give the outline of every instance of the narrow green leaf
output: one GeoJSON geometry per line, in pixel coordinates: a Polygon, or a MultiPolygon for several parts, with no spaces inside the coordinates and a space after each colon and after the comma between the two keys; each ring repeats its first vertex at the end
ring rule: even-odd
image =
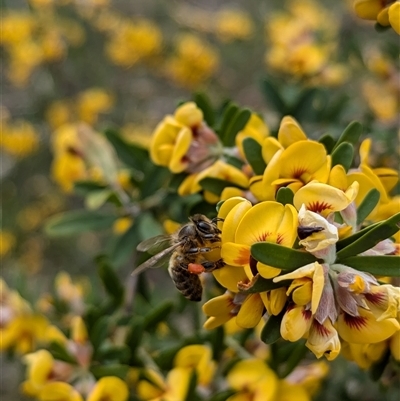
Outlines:
{"type": "Polygon", "coordinates": [[[112,364],[108,365],[96,365],[91,367],[90,369],[91,373],[95,376],[96,380],[106,376],[114,376],[118,377],[123,380],[125,380],[130,367],[129,365],[119,364],[112,364]]]}
{"type": "Polygon", "coordinates": [[[343,166],[346,172],[348,171],[352,164],[354,155],[354,149],[353,145],[347,142],[343,142],[338,146],[335,149],[332,154],[332,167],[339,164],[343,166]]]}
{"type": "Polygon", "coordinates": [[[250,286],[246,289],[240,289],[240,292],[246,294],[259,293],[279,288],[290,285],[291,281],[289,280],[284,280],[277,283],[274,283],[272,279],[268,279],[264,278],[258,274],[252,279],[251,286],[250,286]]]}
{"type": "Polygon", "coordinates": [[[380,197],[380,192],[376,189],[375,188],[368,192],[368,193],[363,200],[357,209],[357,223],[358,225],[362,223],[365,219],[372,211],[375,208],[379,201],[380,197]]]}
{"type": "Polygon", "coordinates": [[[225,349],[224,342],[225,333],[224,326],[219,326],[210,333],[210,341],[213,353],[213,359],[215,360],[219,360],[223,353],[225,349]]]}
{"type": "Polygon", "coordinates": [[[299,364],[304,358],[306,353],[308,352],[308,349],[305,345],[305,340],[300,340],[293,344],[292,352],[289,355],[285,362],[283,369],[279,373],[279,378],[284,378],[288,376],[299,364]]]}
{"type": "Polygon", "coordinates": [[[235,390],[224,390],[224,391],[217,393],[211,396],[208,401],[225,401],[230,397],[237,393],[236,392],[235,390]]]}
{"type": "Polygon", "coordinates": [[[108,253],[110,258],[110,263],[117,268],[121,266],[128,261],[133,252],[135,252],[136,247],[140,241],[138,230],[137,222],[135,221],[130,228],[121,235],[114,239],[112,244],[109,249],[108,253]]]}
{"type": "Polygon", "coordinates": [[[265,99],[266,99],[268,105],[272,107],[282,115],[285,114],[286,110],[286,106],[282,98],[274,84],[268,79],[264,79],[261,83],[261,89],[265,99]]]}
{"type": "Polygon", "coordinates": [[[285,188],[283,187],[279,189],[276,195],[276,201],[284,205],[289,204],[293,205],[294,194],[292,190],[289,188],[285,188]]]}
{"type": "Polygon", "coordinates": [[[69,211],[58,214],[49,218],[45,224],[44,229],[46,234],[52,237],[72,236],[84,232],[105,229],[110,228],[115,221],[117,217],[113,215],[106,214],[99,211],[77,210],[79,211],[69,211]]]}
{"type": "Polygon", "coordinates": [[[187,388],[187,390],[184,401],[197,401],[198,397],[196,393],[197,381],[198,380],[197,373],[195,369],[193,369],[191,373],[189,382],[187,388]]]}
{"type": "Polygon", "coordinates": [[[136,351],[140,344],[142,340],[144,331],[144,318],[140,316],[134,316],[131,320],[129,324],[126,339],[126,344],[130,349],[130,357],[133,358],[136,353],[136,351]]]}
{"type": "Polygon", "coordinates": [[[305,252],[282,246],[277,244],[266,242],[261,242],[251,245],[251,255],[257,260],[265,264],[287,271],[291,271],[316,261],[317,260],[312,254],[305,252]]]}
{"type": "Polygon", "coordinates": [[[198,107],[202,110],[204,118],[207,124],[211,127],[213,127],[215,123],[215,114],[214,109],[210,100],[208,96],[204,93],[197,92],[194,96],[194,100],[198,107]]]}
{"type": "Polygon", "coordinates": [[[312,120],[317,110],[316,111],[315,105],[315,101],[320,91],[318,88],[308,88],[302,90],[297,98],[296,103],[291,109],[291,114],[294,118],[298,119],[303,118],[303,119],[312,120]]]}
{"type": "Polygon", "coordinates": [[[130,358],[130,348],[126,345],[116,345],[108,344],[101,347],[96,354],[97,359],[101,361],[114,361],[122,363],[128,363],[130,358]]]}
{"type": "Polygon", "coordinates": [[[109,317],[107,316],[102,316],[96,321],[89,332],[89,337],[90,341],[92,344],[95,351],[97,350],[106,339],[108,336],[109,321],[109,317]]]}
{"type": "Polygon", "coordinates": [[[224,134],[224,145],[229,147],[235,145],[235,140],[237,133],[241,131],[245,127],[251,116],[251,109],[242,109],[237,113],[229,124],[224,134]]]}
{"type": "Polygon", "coordinates": [[[72,364],[77,364],[77,362],[75,358],[69,353],[63,345],[58,342],[54,341],[49,344],[48,349],[54,358],[55,359],[66,362],[72,364]]]}
{"type": "Polygon", "coordinates": [[[387,220],[375,225],[372,229],[364,230],[365,234],[357,239],[356,241],[352,242],[348,245],[337,252],[337,260],[342,260],[347,258],[351,256],[357,255],[367,250],[372,248],[381,241],[385,239],[390,237],[399,231],[400,213],[398,213],[387,220]]]}
{"type": "Polygon", "coordinates": [[[244,139],[243,144],[243,148],[245,155],[246,159],[252,168],[252,169],[256,175],[262,175],[266,167],[266,164],[262,156],[262,147],[257,141],[250,137],[244,139]]]}
{"type": "Polygon", "coordinates": [[[388,365],[390,357],[390,350],[388,347],[382,358],[378,361],[372,364],[372,365],[369,371],[372,380],[376,381],[380,379],[385,370],[388,365]]]}
{"type": "Polygon", "coordinates": [[[280,329],[281,323],[284,313],[285,312],[281,312],[279,315],[275,316],[276,315],[271,315],[268,319],[261,332],[261,333],[260,337],[263,342],[267,344],[272,344],[279,340],[281,337],[280,329]]]}
{"type": "Polygon", "coordinates": [[[386,25],[382,25],[378,22],[377,21],[374,25],[374,29],[379,33],[385,32],[390,29],[391,29],[391,25],[390,24],[386,25]]]}
{"type": "Polygon", "coordinates": [[[107,188],[107,186],[91,181],[78,181],[74,183],[74,193],[76,193],[80,195],[85,196],[89,194],[94,191],[96,191],[103,190],[107,188]]]}
{"type": "Polygon", "coordinates": [[[357,270],[363,271],[379,276],[400,277],[400,257],[396,255],[380,255],[378,256],[354,256],[343,259],[338,260],[338,264],[339,263],[349,266],[357,270]]]}
{"type": "Polygon", "coordinates": [[[353,121],[347,126],[339,138],[333,150],[334,151],[343,143],[349,143],[355,146],[359,143],[360,138],[363,131],[363,127],[359,122],[355,121],[353,121]]]}
{"type": "Polygon", "coordinates": [[[228,127],[238,112],[239,108],[236,104],[232,103],[228,103],[224,111],[220,128],[218,131],[224,145],[226,146],[225,140],[226,136],[226,132],[228,127]]]}
{"type": "Polygon", "coordinates": [[[223,190],[227,187],[235,187],[243,189],[245,188],[241,187],[235,183],[229,181],[211,177],[207,177],[207,178],[202,179],[199,183],[201,187],[205,190],[209,191],[217,195],[220,195],[223,190]]]}
{"type": "Polygon", "coordinates": [[[121,305],[124,299],[124,287],[118,277],[116,273],[110,264],[108,258],[103,255],[96,257],[96,261],[98,266],[98,273],[107,292],[111,297],[115,306],[121,305]]]}
{"type": "Polygon", "coordinates": [[[150,164],[149,159],[148,151],[142,147],[126,142],[118,132],[115,129],[109,128],[104,131],[106,137],[113,146],[120,160],[125,164],[140,172],[142,172],[146,165],[150,164]]]}
{"type": "Polygon", "coordinates": [[[106,188],[101,190],[93,191],[87,194],[85,198],[85,206],[90,210],[95,210],[101,207],[109,198],[113,193],[114,192],[110,189],[106,188]]]}
{"type": "Polygon", "coordinates": [[[319,140],[319,142],[323,144],[328,154],[331,154],[333,149],[335,145],[335,140],[331,135],[327,134],[325,135],[323,135],[319,140]]]}
{"type": "Polygon", "coordinates": [[[340,240],[336,243],[336,248],[337,252],[338,252],[343,249],[350,245],[363,236],[369,231],[382,224],[379,222],[368,226],[357,232],[348,237],[344,238],[340,240]]]}
{"type": "Polygon", "coordinates": [[[145,316],[144,321],[144,328],[147,330],[154,330],[159,323],[166,320],[167,316],[171,313],[175,306],[173,302],[168,300],[161,304],[156,308],[152,310],[149,314],[145,316]]]}

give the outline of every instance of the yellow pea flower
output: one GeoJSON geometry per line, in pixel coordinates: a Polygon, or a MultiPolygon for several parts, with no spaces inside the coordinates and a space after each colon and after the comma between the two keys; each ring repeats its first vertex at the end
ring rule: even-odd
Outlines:
{"type": "Polygon", "coordinates": [[[89,401],[100,401],[104,400],[113,401],[126,401],[129,396],[129,392],[127,384],[119,378],[114,376],[106,376],[98,380],[89,394],[86,400],[89,401]]]}

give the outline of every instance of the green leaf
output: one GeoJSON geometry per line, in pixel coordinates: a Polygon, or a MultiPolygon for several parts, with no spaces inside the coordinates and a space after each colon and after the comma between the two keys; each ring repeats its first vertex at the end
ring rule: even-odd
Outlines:
{"type": "Polygon", "coordinates": [[[130,228],[121,235],[115,238],[109,249],[109,255],[110,261],[115,267],[119,267],[126,263],[133,252],[135,252],[136,247],[140,241],[138,230],[137,222],[135,221],[130,228]]]}
{"type": "Polygon", "coordinates": [[[379,222],[368,226],[357,232],[348,237],[344,238],[340,240],[336,243],[336,251],[338,252],[346,247],[350,245],[363,236],[369,231],[378,226],[382,223],[379,222]]]}
{"type": "Polygon", "coordinates": [[[225,334],[224,326],[219,326],[210,333],[210,341],[213,353],[213,359],[215,360],[219,360],[223,353],[225,348],[224,344],[224,340],[225,334]]]}
{"type": "Polygon", "coordinates": [[[106,376],[114,376],[118,377],[123,380],[125,380],[130,367],[129,365],[119,364],[112,364],[108,365],[100,365],[92,366],[90,369],[91,373],[95,376],[96,380],[106,376]]]}
{"type": "Polygon", "coordinates": [[[225,401],[230,397],[235,394],[236,394],[237,391],[229,389],[230,390],[225,390],[221,392],[215,394],[211,396],[212,397],[207,400],[209,401],[225,401]]]}
{"type": "Polygon", "coordinates": [[[240,288],[239,291],[246,294],[259,293],[279,288],[290,285],[291,280],[285,280],[275,283],[274,283],[272,279],[268,279],[264,278],[258,274],[253,278],[248,288],[244,289],[240,288]]]}
{"type": "Polygon", "coordinates": [[[382,358],[378,361],[372,364],[372,365],[369,371],[372,380],[376,381],[380,379],[385,370],[389,363],[390,357],[390,350],[388,347],[382,358]]]}
{"type": "Polygon", "coordinates": [[[355,146],[359,143],[360,138],[363,131],[363,127],[359,122],[355,121],[353,121],[347,126],[339,138],[333,150],[334,152],[341,144],[345,143],[349,143],[355,146]]]}
{"type": "Polygon", "coordinates": [[[282,115],[286,113],[286,106],[282,98],[274,84],[268,79],[264,79],[261,83],[261,89],[265,99],[266,99],[268,105],[272,107],[282,115]]]}
{"type": "Polygon", "coordinates": [[[175,305],[172,301],[167,300],[159,305],[158,307],[152,310],[149,314],[145,316],[144,321],[144,328],[147,330],[154,330],[159,323],[165,321],[167,317],[172,311],[173,310],[175,305]]]}
{"type": "Polygon", "coordinates": [[[315,105],[315,101],[320,91],[318,88],[308,88],[302,90],[296,101],[295,105],[292,109],[292,114],[294,118],[298,119],[302,118],[303,119],[311,120],[316,112],[315,105]]]}
{"type": "Polygon", "coordinates": [[[114,361],[122,363],[128,363],[130,358],[130,348],[126,345],[118,345],[106,344],[101,347],[96,354],[96,357],[101,361],[114,361]]]}
{"type": "Polygon", "coordinates": [[[293,205],[294,194],[292,190],[289,188],[287,188],[283,187],[279,189],[276,195],[276,201],[284,205],[289,204],[293,205]]]}
{"type": "Polygon", "coordinates": [[[268,319],[261,332],[261,333],[260,337],[263,342],[267,344],[272,344],[279,340],[281,337],[280,328],[282,319],[284,315],[285,310],[275,317],[275,315],[271,315],[268,319]]]}
{"type": "Polygon", "coordinates": [[[242,109],[234,116],[232,120],[228,125],[226,130],[224,133],[224,142],[223,140],[224,145],[229,147],[235,145],[235,140],[237,133],[241,131],[245,127],[251,116],[251,110],[247,109],[242,109]]]}
{"type": "Polygon", "coordinates": [[[266,167],[266,164],[262,156],[262,147],[257,141],[250,137],[243,139],[243,148],[245,155],[246,159],[252,168],[252,169],[256,175],[262,175],[266,167]]]}
{"type": "Polygon", "coordinates": [[[357,225],[361,224],[365,219],[372,211],[375,208],[379,201],[380,197],[380,192],[376,189],[375,188],[368,192],[368,193],[363,200],[357,209],[357,225]]]}
{"type": "Polygon", "coordinates": [[[202,110],[204,118],[204,119],[208,125],[208,126],[213,127],[215,123],[215,114],[214,109],[208,96],[204,93],[197,92],[194,96],[194,100],[198,107],[202,110]]]}
{"type": "Polygon", "coordinates": [[[118,277],[116,273],[110,264],[108,259],[105,255],[101,255],[96,258],[96,260],[98,267],[98,273],[107,292],[111,297],[113,301],[114,306],[120,306],[124,299],[124,287],[118,277]]]}
{"type": "Polygon", "coordinates": [[[287,271],[291,271],[316,261],[317,260],[312,254],[305,252],[282,246],[277,244],[266,242],[261,242],[251,245],[251,255],[257,260],[265,264],[287,271]]]}
{"type": "Polygon", "coordinates": [[[89,332],[89,337],[90,341],[92,344],[95,351],[96,351],[107,338],[109,333],[108,334],[109,322],[109,317],[107,316],[102,316],[95,322],[89,332]]]}
{"type": "Polygon", "coordinates": [[[94,210],[100,208],[109,198],[113,193],[114,192],[110,189],[106,188],[101,190],[93,191],[88,194],[87,195],[85,199],[85,206],[90,210],[94,210]]]}
{"type": "Polygon", "coordinates": [[[144,331],[144,318],[140,316],[134,316],[131,320],[129,324],[126,339],[126,344],[130,349],[130,355],[132,359],[136,353],[136,351],[140,344],[142,340],[144,331]]]}
{"type": "Polygon", "coordinates": [[[378,22],[377,21],[374,25],[374,30],[375,28],[376,32],[380,33],[385,32],[390,29],[391,29],[391,25],[382,25],[378,22]]]}
{"type": "Polygon", "coordinates": [[[225,180],[220,179],[218,178],[208,177],[203,179],[199,181],[199,183],[201,187],[205,190],[209,191],[217,195],[220,195],[225,188],[228,187],[234,187],[242,189],[245,189],[235,183],[225,180]]]}
{"type": "Polygon", "coordinates": [[[184,401],[197,401],[198,397],[196,393],[197,381],[198,379],[197,374],[195,369],[193,369],[191,373],[190,378],[188,385],[187,390],[184,401]]]}
{"type": "Polygon", "coordinates": [[[308,352],[308,348],[305,345],[305,340],[300,340],[294,343],[290,353],[288,357],[285,361],[284,367],[279,373],[279,378],[284,378],[288,376],[299,364],[304,358],[306,353],[308,352]]]}
{"type": "Polygon", "coordinates": [[[218,131],[224,145],[226,146],[225,140],[226,136],[226,132],[231,122],[239,111],[239,107],[236,104],[232,103],[228,103],[224,111],[220,128],[218,131]]]}
{"type": "Polygon", "coordinates": [[[141,239],[145,239],[149,238],[165,233],[162,226],[157,219],[153,216],[151,212],[143,212],[140,216],[138,223],[138,229],[141,239]]]}
{"type": "Polygon", "coordinates": [[[75,358],[69,353],[63,345],[58,342],[54,341],[49,344],[48,349],[54,358],[55,359],[66,362],[72,364],[77,364],[77,362],[75,358]]]}
{"type": "Polygon", "coordinates": [[[397,214],[386,220],[376,225],[372,228],[368,230],[364,230],[365,234],[360,237],[356,240],[350,243],[339,251],[337,253],[337,260],[342,260],[347,258],[351,256],[357,255],[367,250],[372,248],[381,241],[385,239],[390,237],[399,231],[400,213],[397,214]]]}
{"type": "Polygon", "coordinates": [[[332,154],[332,167],[339,164],[343,166],[346,172],[348,171],[352,164],[354,155],[354,149],[353,145],[347,142],[343,142],[338,146],[335,149],[332,154]]]}
{"type": "Polygon", "coordinates": [[[331,153],[335,145],[335,140],[331,135],[327,134],[325,135],[323,135],[319,140],[319,142],[323,144],[328,154],[332,154],[331,153]]]}
{"type": "Polygon", "coordinates": [[[396,255],[379,255],[377,256],[355,256],[349,257],[345,259],[340,259],[339,263],[349,266],[357,270],[363,271],[379,276],[400,277],[400,257],[396,255]]]}
{"type": "Polygon", "coordinates": [[[111,128],[109,128],[104,131],[106,137],[113,146],[120,160],[125,164],[140,172],[143,171],[145,166],[150,164],[149,161],[149,155],[147,150],[139,146],[131,144],[125,141],[117,131],[111,128]]]}
{"type": "Polygon", "coordinates": [[[83,232],[100,230],[110,228],[116,220],[117,216],[103,213],[104,212],[94,211],[79,210],[77,211],[70,211],[61,213],[51,217],[47,221],[44,228],[46,234],[52,237],[72,236],[83,232]]]}
{"type": "Polygon", "coordinates": [[[94,191],[97,191],[106,189],[108,187],[105,185],[101,184],[91,181],[78,181],[74,183],[74,193],[84,196],[88,195],[89,194],[94,191]]]}

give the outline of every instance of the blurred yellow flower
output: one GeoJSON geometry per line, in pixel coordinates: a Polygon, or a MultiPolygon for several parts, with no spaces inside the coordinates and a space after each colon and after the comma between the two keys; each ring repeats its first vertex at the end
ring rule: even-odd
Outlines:
{"type": "Polygon", "coordinates": [[[113,97],[103,89],[99,88],[91,88],[79,94],[76,101],[76,106],[78,119],[85,122],[89,124],[93,124],[97,122],[98,114],[103,113],[109,111],[112,107],[114,103],[113,97]]]}
{"type": "Polygon", "coordinates": [[[113,63],[125,67],[130,67],[139,62],[144,61],[157,54],[161,51],[162,43],[162,34],[159,28],[151,21],[143,18],[141,19],[129,20],[121,19],[113,31],[110,32],[110,37],[106,47],[106,53],[113,63]]]}
{"type": "Polygon", "coordinates": [[[236,40],[247,40],[252,36],[254,28],[253,23],[251,19],[247,13],[243,11],[234,9],[223,9],[216,13],[215,20],[215,33],[219,39],[225,42],[230,42],[236,40]]]}
{"type": "Polygon", "coordinates": [[[2,134],[0,137],[0,147],[10,154],[19,158],[25,157],[35,152],[39,146],[39,136],[31,123],[21,120],[10,122],[6,121],[2,123],[2,134]]]}
{"type": "Polygon", "coordinates": [[[132,225],[133,221],[132,217],[128,216],[123,216],[125,217],[118,218],[113,225],[112,229],[115,234],[120,235],[124,234],[132,225]]]}
{"type": "Polygon", "coordinates": [[[176,46],[175,55],[166,61],[164,68],[166,75],[173,81],[179,85],[191,89],[210,78],[217,70],[219,62],[219,55],[214,49],[199,37],[193,34],[181,34],[176,41],[176,46]]]}
{"type": "Polygon", "coordinates": [[[14,246],[16,242],[16,238],[15,237],[11,232],[7,231],[0,230],[0,256],[1,258],[6,255],[11,251],[14,246]]]}

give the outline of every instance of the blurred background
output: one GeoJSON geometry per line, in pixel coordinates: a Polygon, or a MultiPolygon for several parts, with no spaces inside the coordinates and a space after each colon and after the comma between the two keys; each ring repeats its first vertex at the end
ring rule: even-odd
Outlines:
{"type": "MultiPolygon", "coordinates": [[[[399,168],[399,102],[400,84],[398,64],[399,36],[392,30],[377,32],[373,22],[363,21],[355,15],[351,1],[275,1],[241,0],[233,1],[121,0],[2,0],[1,25],[1,123],[1,194],[2,202],[0,244],[2,275],[10,286],[17,289],[31,302],[36,302],[60,270],[66,270],[72,275],[91,276],[93,257],[100,252],[109,233],[83,233],[78,238],[50,239],[42,232],[43,221],[58,212],[82,207],[82,199],[71,192],[75,171],[66,178],[61,161],[54,156],[57,152],[56,132],[69,124],[83,121],[100,131],[106,127],[119,127],[126,140],[147,147],[153,129],[165,114],[172,113],[179,102],[191,99],[194,93],[205,92],[217,108],[230,99],[261,114],[272,132],[276,132],[282,115],[281,99],[286,104],[288,113],[295,109],[295,116],[310,138],[324,133],[339,134],[352,119],[364,124],[364,135],[375,138],[371,164],[399,168]]],[[[356,367],[339,360],[321,400],[347,399],[370,400],[382,399],[377,385],[356,367]]],[[[3,358],[1,365],[2,388],[0,394],[3,400],[23,400],[17,388],[23,371],[19,361],[9,362],[3,358]]]]}

